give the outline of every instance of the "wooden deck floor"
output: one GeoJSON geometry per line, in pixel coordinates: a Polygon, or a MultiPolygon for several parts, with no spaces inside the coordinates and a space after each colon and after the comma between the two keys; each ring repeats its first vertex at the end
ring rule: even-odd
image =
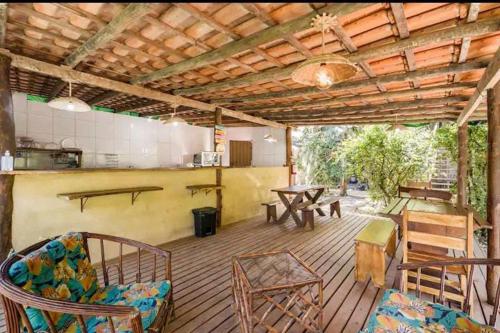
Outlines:
{"type": "MultiPolygon", "coordinates": [[[[324,278],[324,297],[325,332],[357,332],[365,326],[368,317],[382,295],[382,291],[374,287],[370,282],[358,283],[354,281],[354,238],[367,222],[377,217],[355,214],[344,214],[343,218],[316,217],[316,227],[314,231],[296,227],[291,219],[283,225],[267,225],[264,221],[239,223],[219,230],[217,235],[204,238],[191,237],[169,243],[162,246],[172,252],[174,296],[176,312],[176,319],[169,325],[168,332],[197,332],[201,333],[214,332],[239,332],[238,322],[233,311],[231,289],[231,257],[240,254],[288,248],[306,262],[324,278]]],[[[475,305],[473,309],[473,317],[483,323],[492,310],[480,301],[486,298],[484,287],[484,270],[475,275],[475,305]]],[[[396,265],[401,261],[401,250],[399,243],[396,258],[388,260],[386,270],[387,274],[386,287],[397,287],[396,265]]],[[[476,256],[480,257],[484,256],[482,250],[476,245],[476,256]]],[[[279,325],[281,317],[275,314],[273,318],[279,325]]],[[[134,265],[134,257],[124,263],[134,265]]],[[[302,332],[296,327],[292,327],[291,332],[302,332]]],[[[1,324],[0,332],[6,330],[1,324]]],[[[147,268],[142,272],[148,275],[147,268]]]]}
{"type": "MultiPolygon", "coordinates": [[[[313,230],[297,228],[291,220],[282,226],[263,223],[241,223],[221,230],[217,235],[203,239],[190,238],[168,244],[163,246],[173,252],[173,272],[176,318],[169,327],[169,332],[239,332],[238,322],[233,312],[231,290],[231,256],[246,253],[288,248],[298,255],[322,276],[324,281],[324,290],[325,332],[357,332],[364,327],[368,317],[382,295],[382,291],[376,288],[368,281],[364,283],[354,282],[354,238],[367,222],[376,217],[356,214],[346,214],[342,219],[325,217],[317,219],[317,227],[313,230]]],[[[478,300],[485,300],[484,273],[476,274],[475,303],[473,314],[476,320],[483,322],[492,311],[478,300]]],[[[396,265],[401,261],[401,250],[398,245],[397,257],[388,261],[386,287],[396,287],[396,265]]],[[[480,248],[476,247],[476,256],[484,256],[480,248]]],[[[276,323],[280,320],[280,316],[275,316],[276,323]]],[[[302,331],[295,328],[290,331],[302,331]]]]}

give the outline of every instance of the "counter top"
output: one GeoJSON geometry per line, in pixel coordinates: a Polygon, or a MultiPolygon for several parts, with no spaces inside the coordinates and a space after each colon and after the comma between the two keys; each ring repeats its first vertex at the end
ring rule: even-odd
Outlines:
{"type": "MultiPolygon", "coordinates": [[[[40,170],[24,170],[4,171],[0,171],[0,175],[33,175],[56,174],[68,174],[87,173],[110,172],[116,172],[157,171],[191,171],[196,170],[219,169],[229,169],[234,167],[224,166],[219,167],[216,166],[212,167],[169,167],[147,168],[80,168],[62,169],[40,170]]],[[[259,168],[257,167],[236,167],[239,168],[259,168]]]]}

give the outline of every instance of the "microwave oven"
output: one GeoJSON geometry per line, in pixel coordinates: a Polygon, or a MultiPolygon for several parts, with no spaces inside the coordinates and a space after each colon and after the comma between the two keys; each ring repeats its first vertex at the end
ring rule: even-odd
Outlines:
{"type": "Polygon", "coordinates": [[[212,166],[219,165],[220,157],[219,153],[214,152],[204,151],[193,155],[193,165],[196,166],[212,166]]]}

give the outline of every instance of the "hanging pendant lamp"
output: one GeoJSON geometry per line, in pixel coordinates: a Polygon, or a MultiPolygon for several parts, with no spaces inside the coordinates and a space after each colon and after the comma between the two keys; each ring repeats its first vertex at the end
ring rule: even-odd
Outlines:
{"type": "Polygon", "coordinates": [[[91,111],[91,107],[85,102],[77,98],[72,96],[72,84],[70,80],[69,85],[69,97],[59,97],[52,100],[48,102],[48,106],[56,109],[73,112],[86,112],[91,111]]]}
{"type": "Polygon", "coordinates": [[[336,17],[329,14],[323,13],[323,15],[318,15],[313,19],[312,26],[322,33],[322,54],[311,58],[305,61],[301,64],[292,72],[291,77],[293,81],[309,86],[315,86],[319,89],[324,90],[328,89],[334,84],[348,79],[354,76],[358,70],[356,66],[347,59],[339,55],[333,54],[326,54],[325,49],[325,32],[329,31],[331,26],[336,23],[336,17]]]}
{"type": "Polygon", "coordinates": [[[176,116],[176,110],[178,106],[179,105],[173,105],[173,112],[170,117],[166,120],[162,120],[162,123],[166,125],[171,125],[175,127],[179,126],[181,124],[186,124],[186,121],[182,118],[176,116]]]}

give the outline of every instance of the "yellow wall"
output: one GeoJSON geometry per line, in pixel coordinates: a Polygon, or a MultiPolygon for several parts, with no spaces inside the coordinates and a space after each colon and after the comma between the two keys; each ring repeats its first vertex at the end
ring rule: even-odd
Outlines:
{"type": "MultiPolygon", "coordinates": [[[[186,185],[215,183],[215,169],[198,169],[186,171],[142,171],[86,172],[71,174],[16,175],[14,188],[13,245],[17,251],[40,240],[70,231],[87,231],[115,235],[142,241],[155,245],[194,234],[193,219],[191,209],[206,206],[215,206],[215,192],[195,194],[192,198],[189,191],[185,189],[186,185]],[[130,194],[123,194],[89,198],[83,213],[80,212],[79,200],[68,201],[55,197],[59,193],[135,186],[161,186],[165,189],[161,191],[142,193],[132,206],[130,194]]],[[[287,181],[287,169],[282,167],[259,168],[223,169],[223,225],[260,215],[264,212],[259,203],[272,197],[269,189],[278,186],[285,186],[287,181]]]]}
{"type": "Polygon", "coordinates": [[[264,207],[260,203],[277,199],[276,193],[271,192],[270,189],[282,187],[288,185],[288,168],[284,167],[264,167],[260,168],[232,168],[223,170],[222,183],[225,187],[223,191],[223,203],[222,216],[223,224],[228,224],[251,218],[265,213],[264,207]]]}

